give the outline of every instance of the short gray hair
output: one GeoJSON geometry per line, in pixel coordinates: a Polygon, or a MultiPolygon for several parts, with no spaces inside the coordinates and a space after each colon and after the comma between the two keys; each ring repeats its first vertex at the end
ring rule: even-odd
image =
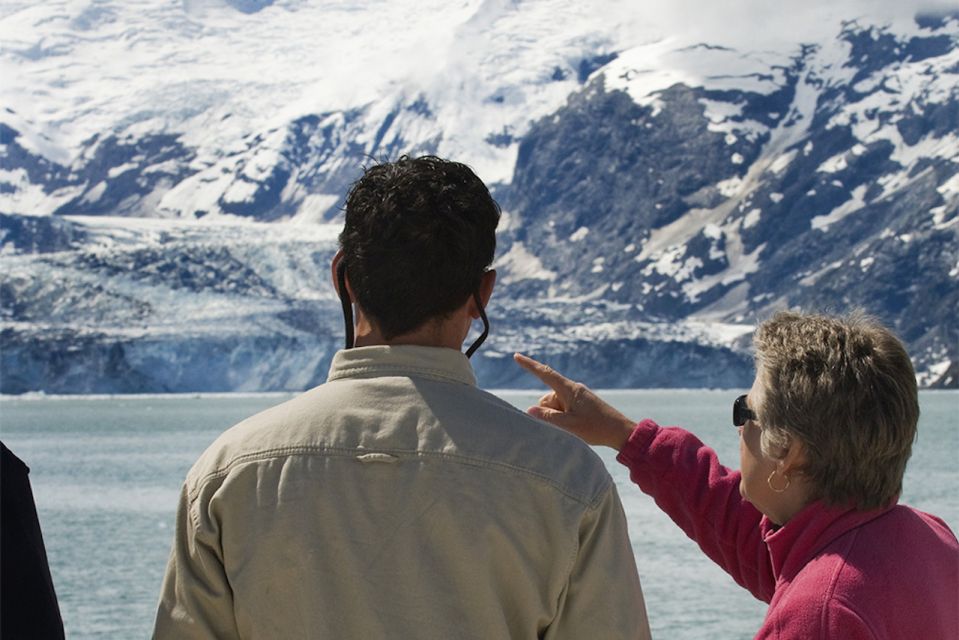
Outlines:
{"type": "Polygon", "coordinates": [[[762,429],[762,453],[774,458],[782,457],[784,451],[795,438],[804,444],[807,458],[802,473],[810,480],[817,497],[832,505],[854,506],[863,510],[889,505],[901,492],[902,480],[916,434],[919,411],[917,385],[913,366],[901,341],[878,321],[859,312],[840,317],[782,312],[760,325],[754,337],[758,375],[765,394],[755,410],[762,429]]]}

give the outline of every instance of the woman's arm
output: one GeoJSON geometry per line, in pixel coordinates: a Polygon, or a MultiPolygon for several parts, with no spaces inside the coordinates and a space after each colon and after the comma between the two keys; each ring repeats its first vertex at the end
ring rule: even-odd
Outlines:
{"type": "Polygon", "coordinates": [[[732,576],[736,582],[747,589],[757,598],[768,602],[773,595],[775,583],[767,549],[762,539],[760,524],[762,514],[742,498],[739,492],[740,473],[721,465],[714,450],[706,446],[690,432],[679,428],[662,428],[650,419],[637,424],[616,459],[630,469],[630,479],[655,500],[656,504],[692,539],[697,542],[704,553],[732,576]]]}
{"type": "Polygon", "coordinates": [[[608,404],[583,385],[572,381],[539,362],[518,354],[513,357],[518,364],[541,380],[553,390],[540,399],[539,404],[529,409],[530,414],[573,433],[593,445],[609,446],[620,451],[617,459],[630,469],[630,477],[713,560],[756,597],[768,602],[771,598],[776,584],[759,525],[763,515],[742,498],[739,492],[740,474],[721,465],[715,452],[687,431],[676,428],[662,428],[649,419],[636,424],[608,404]]]}

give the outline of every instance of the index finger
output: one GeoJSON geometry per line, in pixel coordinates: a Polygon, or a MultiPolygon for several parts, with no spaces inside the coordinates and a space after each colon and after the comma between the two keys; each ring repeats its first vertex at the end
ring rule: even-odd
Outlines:
{"type": "Polygon", "coordinates": [[[550,367],[522,354],[515,353],[513,357],[515,362],[538,378],[544,383],[555,391],[564,395],[570,394],[575,383],[550,367]]]}

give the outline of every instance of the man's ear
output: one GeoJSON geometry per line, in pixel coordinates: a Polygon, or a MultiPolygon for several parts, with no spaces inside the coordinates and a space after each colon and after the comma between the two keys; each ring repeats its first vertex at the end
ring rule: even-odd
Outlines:
{"type": "MultiPolygon", "coordinates": [[[[335,254],[331,262],[331,276],[334,289],[339,297],[342,297],[339,290],[339,282],[338,271],[343,260],[344,256],[342,249],[340,249],[335,254]]],[[[353,299],[352,292],[349,281],[349,275],[345,273],[346,288],[351,300],[353,299]]]]}
{"type": "MultiPolygon", "coordinates": [[[[489,270],[482,275],[478,290],[479,297],[484,309],[489,303],[495,286],[496,274],[496,270],[489,270]]],[[[475,301],[471,305],[470,314],[474,319],[480,317],[479,309],[475,308],[475,301]]]]}
{"type": "Polygon", "coordinates": [[[495,287],[495,283],[497,274],[495,270],[489,270],[482,275],[479,291],[481,301],[484,307],[488,305],[495,287]]]}
{"type": "Polygon", "coordinates": [[[338,269],[343,259],[343,254],[342,250],[338,250],[331,261],[331,281],[338,296],[339,294],[339,288],[338,269]]]}

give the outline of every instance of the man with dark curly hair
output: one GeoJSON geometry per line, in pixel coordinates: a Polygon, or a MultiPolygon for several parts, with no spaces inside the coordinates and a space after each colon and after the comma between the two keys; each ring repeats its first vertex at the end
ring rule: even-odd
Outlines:
{"type": "Polygon", "coordinates": [[[477,638],[649,638],[649,629],[623,510],[613,482],[598,456],[580,440],[531,417],[478,388],[468,360],[490,328],[484,310],[494,288],[493,258],[499,209],[481,180],[465,165],[433,157],[405,158],[369,168],[347,195],[345,224],[331,269],[346,321],[347,347],[335,355],[327,383],[229,429],[207,450],[189,473],[181,497],[175,542],[161,596],[155,635],[159,638],[477,638]],[[463,354],[462,346],[475,319],[485,323],[483,335],[463,354]]]}

